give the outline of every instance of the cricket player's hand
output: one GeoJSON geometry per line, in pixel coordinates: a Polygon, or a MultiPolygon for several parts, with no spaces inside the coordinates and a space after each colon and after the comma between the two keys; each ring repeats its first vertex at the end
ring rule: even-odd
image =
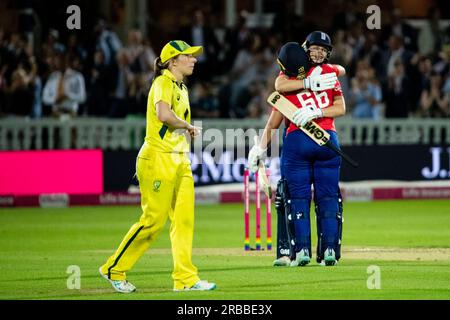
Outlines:
{"type": "Polygon", "coordinates": [[[188,132],[191,138],[195,138],[200,135],[202,128],[200,127],[189,125],[187,129],[188,132]]]}
{"type": "Polygon", "coordinates": [[[309,105],[301,108],[296,111],[293,115],[293,120],[294,124],[300,127],[304,126],[305,124],[314,119],[320,118],[324,116],[322,110],[314,105],[309,105]]]}
{"type": "Polygon", "coordinates": [[[337,77],[335,73],[325,73],[327,74],[322,74],[316,75],[312,74],[304,80],[304,88],[306,89],[310,89],[313,91],[322,91],[334,88],[337,80],[337,77]]]}
{"type": "Polygon", "coordinates": [[[248,157],[248,162],[249,170],[253,173],[254,173],[258,170],[258,166],[259,160],[264,160],[267,149],[268,148],[264,149],[259,146],[258,138],[256,135],[254,141],[255,141],[254,145],[249,152],[248,157]]]}

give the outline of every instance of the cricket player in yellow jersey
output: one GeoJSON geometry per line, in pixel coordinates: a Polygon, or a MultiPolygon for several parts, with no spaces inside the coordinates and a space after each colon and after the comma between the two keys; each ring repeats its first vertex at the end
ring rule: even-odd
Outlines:
{"type": "Polygon", "coordinates": [[[108,280],[116,291],[123,293],[129,293],[136,290],[135,286],[126,280],[126,274],[149,247],[164,226],[168,217],[171,221],[170,234],[174,267],[172,275],[174,282],[174,291],[195,290],[212,290],[216,288],[216,284],[199,279],[197,269],[192,262],[192,247],[194,228],[194,183],[188,155],[190,149],[186,134],[193,138],[200,134],[201,128],[190,125],[191,115],[187,86],[182,82],[184,78],[192,74],[198,55],[202,54],[203,48],[199,46],[190,46],[183,41],[171,41],[164,46],[159,57],[155,61],[155,75],[148,98],[146,134],[145,141],[137,157],[136,169],[141,195],[142,214],[138,222],[133,225],[125,236],[117,250],[100,269],[101,275],[108,280]]]}

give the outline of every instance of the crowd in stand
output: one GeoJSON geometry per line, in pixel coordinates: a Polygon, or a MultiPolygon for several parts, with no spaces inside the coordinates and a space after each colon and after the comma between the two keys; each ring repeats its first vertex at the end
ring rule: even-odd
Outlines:
{"type": "Polygon", "coordinates": [[[35,118],[46,116],[66,117],[89,116],[120,118],[133,114],[145,115],[147,95],[153,73],[153,62],[156,56],[152,48],[138,29],[133,29],[128,32],[127,42],[124,46],[115,33],[109,30],[104,21],[100,19],[95,29],[95,43],[87,47],[79,41],[76,34],[71,34],[65,43],[60,42],[59,31],[51,29],[38,52],[31,44],[27,37],[16,33],[6,36],[0,29],[0,113],[4,115],[29,116],[35,118]]]}
{"type": "Polygon", "coordinates": [[[331,61],[346,66],[350,76],[340,80],[343,86],[346,99],[351,108],[353,117],[378,119],[382,117],[391,118],[422,117],[442,118],[450,116],[450,30],[439,26],[440,12],[437,8],[430,8],[425,24],[418,30],[401,19],[401,14],[399,10],[393,10],[390,17],[390,24],[383,27],[378,33],[372,32],[364,32],[365,26],[361,20],[355,19],[346,27],[338,29],[333,38],[335,47],[331,61]]]}
{"type": "MultiPolygon", "coordinates": [[[[0,117],[25,116],[36,118],[52,116],[59,117],[93,116],[98,117],[121,118],[133,116],[145,117],[147,96],[153,75],[153,62],[158,52],[138,29],[130,29],[124,44],[103,19],[99,20],[94,31],[94,40],[83,44],[74,32],[63,41],[58,30],[52,28],[39,46],[33,45],[27,36],[16,33],[6,34],[0,26],[0,117]]],[[[367,30],[365,19],[349,9],[336,14],[331,27],[323,30],[331,35],[334,47],[330,62],[343,65],[348,74],[340,79],[346,100],[348,112],[352,117],[376,119],[385,118],[426,117],[441,118],[450,116],[450,31],[440,24],[440,10],[434,7],[429,10],[426,21],[421,28],[414,28],[403,19],[398,9],[390,13],[389,22],[379,30],[367,30]]],[[[193,116],[197,118],[261,118],[270,111],[265,100],[274,87],[274,81],[279,71],[276,61],[277,49],[286,41],[303,42],[275,29],[253,28],[246,23],[246,16],[241,14],[235,28],[217,30],[209,27],[201,10],[193,11],[191,24],[179,28],[179,32],[172,36],[194,45],[203,45],[205,54],[198,58],[194,76],[189,79],[193,116]]]]}

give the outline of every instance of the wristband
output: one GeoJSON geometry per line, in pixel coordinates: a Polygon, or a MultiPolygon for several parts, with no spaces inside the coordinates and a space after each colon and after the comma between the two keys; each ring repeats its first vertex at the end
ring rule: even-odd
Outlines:
{"type": "Polygon", "coordinates": [[[304,89],[310,89],[310,80],[309,78],[305,78],[303,81],[304,89]]]}

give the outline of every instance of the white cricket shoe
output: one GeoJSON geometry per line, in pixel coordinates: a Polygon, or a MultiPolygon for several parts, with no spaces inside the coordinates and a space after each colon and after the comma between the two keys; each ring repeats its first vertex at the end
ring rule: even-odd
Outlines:
{"type": "Polygon", "coordinates": [[[273,266],[290,266],[291,261],[289,257],[287,256],[283,256],[273,261],[273,266]]]}
{"type": "Polygon", "coordinates": [[[211,283],[206,280],[200,280],[191,287],[189,288],[185,287],[184,289],[175,289],[174,287],[173,291],[179,292],[180,291],[208,291],[216,289],[216,287],[217,287],[215,283],[211,283]]]}
{"type": "Polygon", "coordinates": [[[325,250],[324,257],[324,262],[326,266],[332,266],[336,265],[337,261],[335,256],[335,252],[333,248],[329,247],[325,250]]]}
{"type": "Polygon", "coordinates": [[[300,266],[305,266],[310,263],[310,261],[309,250],[306,248],[302,248],[296,255],[296,259],[292,261],[290,265],[291,267],[300,266]]]}
{"type": "Polygon", "coordinates": [[[136,287],[132,284],[126,280],[113,280],[109,279],[107,275],[103,274],[100,266],[99,271],[101,275],[101,276],[109,282],[110,282],[112,286],[117,292],[124,293],[131,293],[135,291],[136,291],[136,287]]]}

